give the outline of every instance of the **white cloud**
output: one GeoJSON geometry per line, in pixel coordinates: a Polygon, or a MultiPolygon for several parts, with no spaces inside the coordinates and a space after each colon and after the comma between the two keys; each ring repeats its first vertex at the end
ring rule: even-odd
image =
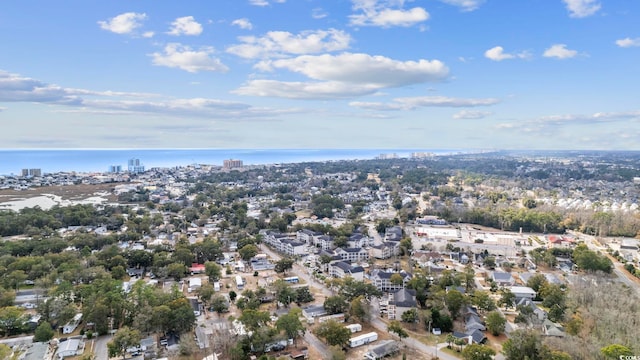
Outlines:
{"type": "Polygon", "coordinates": [[[404,0],[352,0],[353,4],[353,10],[362,12],[349,16],[351,25],[360,26],[369,26],[388,27],[397,26],[408,27],[429,19],[429,14],[423,7],[416,7],[406,10],[402,8],[404,0]]]}
{"type": "Polygon", "coordinates": [[[170,43],[164,47],[164,53],[155,53],[151,54],[153,64],[159,66],[164,66],[174,68],[178,68],[192,73],[196,73],[202,71],[215,71],[224,72],[228,71],[228,67],[218,59],[211,56],[214,52],[213,48],[209,47],[203,47],[198,50],[193,50],[189,47],[176,43],[170,43]]]}
{"type": "Polygon", "coordinates": [[[147,18],[146,14],[142,13],[128,12],[116,16],[105,21],[98,21],[98,23],[102,29],[115,33],[120,34],[131,34],[135,30],[141,26],[143,21],[147,18]]]}
{"type": "Polygon", "coordinates": [[[419,83],[442,80],[448,75],[448,68],[439,60],[399,61],[380,56],[371,56],[367,54],[359,54],[346,53],[334,56],[326,54],[318,56],[306,55],[291,59],[283,59],[272,61],[264,61],[256,65],[257,68],[267,70],[283,69],[302,74],[313,80],[308,82],[288,82],[272,80],[252,80],[233,92],[241,95],[268,96],[298,99],[320,99],[343,98],[374,94],[382,89],[390,87],[399,87],[419,83]]]}
{"type": "Polygon", "coordinates": [[[320,8],[316,8],[312,9],[312,18],[316,19],[320,19],[324,18],[328,16],[328,14],[324,9],[320,8]]]}
{"type": "Polygon", "coordinates": [[[472,11],[477,9],[483,2],[484,4],[484,0],[439,0],[442,2],[459,7],[461,10],[466,11],[472,11]]]}
{"type": "Polygon", "coordinates": [[[504,52],[504,48],[500,46],[497,46],[485,51],[484,55],[485,57],[494,61],[499,61],[518,58],[524,59],[530,56],[527,52],[523,52],[511,54],[504,52]]]}
{"type": "Polygon", "coordinates": [[[616,40],[615,44],[621,47],[625,48],[632,47],[640,47],[640,38],[631,38],[627,37],[627,38],[616,40]]]}
{"type": "Polygon", "coordinates": [[[544,51],[543,56],[546,57],[552,57],[560,59],[566,59],[575,57],[579,53],[576,51],[567,49],[566,44],[554,44],[549,48],[544,51]]]}
{"type": "MultiPolygon", "coordinates": [[[[249,2],[251,5],[264,7],[270,5],[270,3],[266,0],[249,0],[249,2]]],[[[273,2],[278,3],[284,3],[287,1],[285,0],[276,0],[273,2]]]]}
{"type": "Polygon", "coordinates": [[[350,35],[340,30],[331,29],[327,30],[305,31],[298,34],[282,31],[271,31],[262,37],[246,36],[238,38],[243,44],[233,45],[227,48],[227,52],[247,59],[264,58],[286,54],[293,54],[295,55],[342,50],[348,48],[351,41],[350,35]]]}
{"type": "Polygon", "coordinates": [[[11,73],[5,72],[0,70],[0,102],[25,102],[42,103],[65,104],[73,104],[78,103],[79,99],[78,97],[70,93],[60,86],[49,84],[30,78],[11,73]]]}
{"type": "Polygon", "coordinates": [[[0,112],[7,110],[7,108],[5,107],[0,107],[0,112]]]}
{"type": "Polygon", "coordinates": [[[358,96],[371,94],[379,89],[374,85],[368,84],[356,85],[337,81],[317,82],[286,82],[271,80],[252,80],[236,90],[231,92],[240,95],[244,95],[270,97],[276,97],[294,99],[325,99],[348,98],[358,96]]]}
{"type": "Polygon", "coordinates": [[[187,16],[178,18],[171,23],[171,27],[167,34],[176,36],[185,35],[196,36],[201,34],[203,30],[202,25],[196,21],[193,16],[187,16]]]}
{"type": "Polygon", "coordinates": [[[570,17],[577,18],[581,18],[590,16],[596,13],[601,8],[601,4],[596,0],[562,0],[565,4],[569,13],[570,17]]]}
{"type": "Polygon", "coordinates": [[[275,60],[261,63],[256,66],[266,69],[283,69],[302,74],[312,79],[327,81],[337,81],[356,84],[370,84],[380,88],[389,87],[395,87],[444,79],[448,74],[448,69],[445,64],[438,60],[399,61],[382,56],[373,56],[361,53],[344,53],[339,55],[322,54],[317,56],[309,55],[300,56],[295,58],[275,60]]]}
{"type": "Polygon", "coordinates": [[[142,34],[142,36],[146,38],[150,38],[154,36],[156,34],[152,31],[147,31],[142,34]]]}
{"type": "MultiPolygon", "coordinates": [[[[421,97],[409,97],[392,99],[394,100],[389,103],[375,102],[352,102],[348,105],[355,107],[372,110],[411,110],[422,107],[467,107],[488,106],[496,104],[500,102],[498,99],[492,98],[483,98],[477,99],[471,98],[467,99],[463,98],[453,98],[442,96],[423,96],[421,97]]],[[[481,112],[467,112],[468,114],[481,112]]],[[[487,114],[491,113],[483,113],[487,114]]]]}
{"type": "Polygon", "coordinates": [[[241,18],[239,19],[233,20],[231,24],[237,26],[242,29],[250,30],[254,27],[253,26],[250,21],[246,18],[241,18]]]}
{"type": "Polygon", "coordinates": [[[492,115],[492,112],[478,111],[473,111],[463,110],[451,116],[455,119],[481,119],[486,117],[492,115]]]}

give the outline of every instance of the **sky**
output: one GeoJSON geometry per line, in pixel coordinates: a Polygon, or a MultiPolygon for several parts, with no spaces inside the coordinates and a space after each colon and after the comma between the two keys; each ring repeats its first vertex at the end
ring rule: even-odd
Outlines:
{"type": "Polygon", "coordinates": [[[339,148],[640,150],[640,0],[200,0],[5,0],[0,9],[0,148],[339,148]]]}

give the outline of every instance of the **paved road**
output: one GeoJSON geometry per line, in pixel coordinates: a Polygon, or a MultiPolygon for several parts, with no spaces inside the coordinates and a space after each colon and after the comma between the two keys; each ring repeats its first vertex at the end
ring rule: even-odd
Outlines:
{"type": "Polygon", "coordinates": [[[304,337],[305,341],[312,347],[316,349],[323,359],[328,360],[332,358],[330,349],[325,343],[321,341],[313,334],[309,331],[306,331],[304,337]]]}
{"type": "Polygon", "coordinates": [[[95,356],[95,360],[109,360],[107,344],[112,338],[112,335],[104,335],[100,336],[92,341],[92,349],[95,356]]]}
{"type": "MultiPolygon", "coordinates": [[[[624,269],[623,264],[616,260],[610,257],[613,263],[613,271],[620,281],[635,291],[640,294],[640,287],[638,283],[629,278],[630,274],[624,269]]],[[[572,233],[580,238],[585,240],[585,243],[589,249],[600,252],[606,254],[608,250],[604,247],[600,246],[595,243],[595,237],[576,232],[572,233]]]]}

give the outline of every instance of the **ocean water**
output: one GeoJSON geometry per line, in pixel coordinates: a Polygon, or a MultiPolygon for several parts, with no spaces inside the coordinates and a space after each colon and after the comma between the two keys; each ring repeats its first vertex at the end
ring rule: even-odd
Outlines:
{"type": "Polygon", "coordinates": [[[146,169],[157,167],[167,167],[184,166],[192,164],[221,165],[225,159],[235,159],[242,160],[245,165],[255,165],[315,161],[372,159],[381,154],[395,153],[400,157],[409,157],[412,152],[425,152],[439,155],[463,152],[468,152],[464,150],[390,149],[24,149],[0,150],[0,175],[21,174],[21,169],[32,168],[39,168],[43,173],[52,173],[65,171],[88,172],[106,172],[111,165],[121,165],[123,170],[127,169],[128,160],[134,158],[139,159],[146,169]]]}

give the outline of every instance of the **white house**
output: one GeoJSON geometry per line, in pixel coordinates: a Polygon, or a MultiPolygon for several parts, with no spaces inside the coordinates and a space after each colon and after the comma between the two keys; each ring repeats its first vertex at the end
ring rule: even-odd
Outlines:
{"type": "Polygon", "coordinates": [[[81,321],[82,317],[82,313],[77,313],[74,317],[73,319],[63,326],[63,334],[69,334],[73,333],[81,321]]]}
{"type": "Polygon", "coordinates": [[[532,288],[523,286],[512,286],[508,289],[515,295],[517,301],[524,299],[532,300],[536,297],[536,293],[532,288]]]}
{"type": "Polygon", "coordinates": [[[69,339],[58,344],[57,354],[59,359],[64,359],[64,358],[73,356],[80,355],[84,352],[84,344],[81,340],[77,339],[69,339]]]}

